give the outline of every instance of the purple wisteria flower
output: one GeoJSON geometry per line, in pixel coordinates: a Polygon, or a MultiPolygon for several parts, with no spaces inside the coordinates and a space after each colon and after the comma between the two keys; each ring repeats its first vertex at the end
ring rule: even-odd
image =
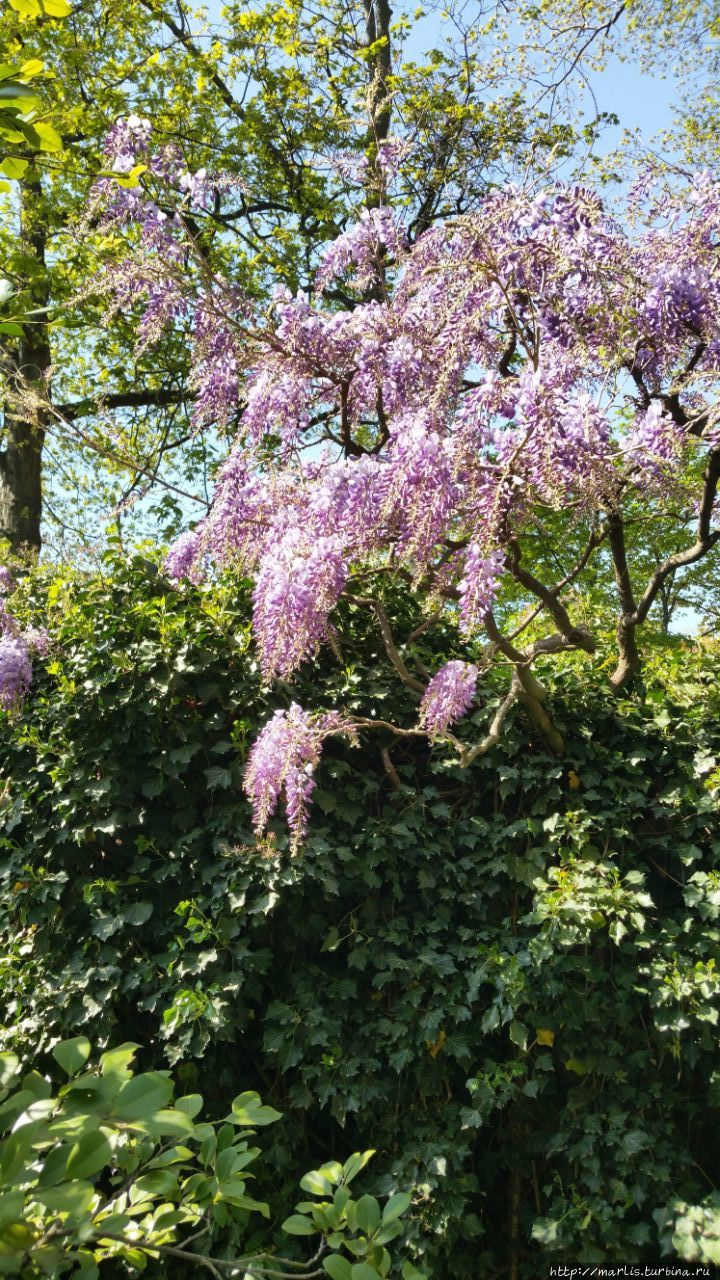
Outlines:
{"type": "Polygon", "coordinates": [[[23,628],[8,604],[7,595],[13,591],[16,585],[12,575],[6,566],[0,566],[0,708],[8,712],[17,711],[29,691],[32,678],[31,655],[47,656],[50,648],[50,638],[45,628],[23,628]]]}
{"type": "Polygon", "coordinates": [[[202,524],[193,530],[185,532],[179,536],[169,549],[165,558],[163,568],[168,577],[178,581],[184,578],[194,582],[199,582],[202,577],[202,567],[200,561],[202,550],[202,524]]]}
{"type": "Polygon", "coordinates": [[[464,558],[464,574],[459,584],[460,599],[459,616],[461,632],[466,635],[472,635],[482,626],[485,615],[492,606],[498,587],[498,580],[504,566],[504,555],[499,549],[486,554],[477,542],[471,542],[466,550],[464,558]]]}
{"type": "Polygon", "coordinates": [[[253,598],[253,619],[263,674],[266,679],[291,674],[303,660],[312,655],[328,634],[328,615],[336,603],[346,581],[347,569],[340,540],[335,537],[322,537],[312,541],[301,531],[292,529],[265,555],[258,568],[253,598]]]}
{"type": "Polygon", "coordinates": [[[639,420],[629,438],[630,455],[644,473],[644,477],[663,487],[667,484],[688,442],[688,431],[674,422],[670,415],[665,412],[659,400],[655,400],[639,420]]]}
{"type": "Polygon", "coordinates": [[[343,734],[355,740],[355,732],[351,724],[336,713],[313,715],[304,711],[296,702],[286,711],[276,711],[259,735],[249,754],[243,784],[252,804],[255,830],[259,835],[266,829],[269,818],[274,814],[283,791],[288,822],[292,834],[291,851],[296,851],[307,829],[308,807],[315,784],[315,770],[319,762],[324,740],[331,735],[343,734]]]}
{"type": "Polygon", "coordinates": [[[451,660],[442,667],[431,680],[424,694],[419,711],[420,724],[433,737],[442,736],[451,725],[455,723],[467,713],[475,696],[478,677],[478,668],[473,664],[458,660],[451,660]]]}
{"type": "Polygon", "coordinates": [[[214,424],[226,425],[237,411],[240,397],[240,352],[235,333],[223,315],[213,308],[202,305],[197,308],[194,319],[194,339],[190,382],[197,395],[193,410],[193,422],[199,426],[214,424]]]}
{"type": "Polygon", "coordinates": [[[28,693],[32,677],[32,668],[29,647],[22,635],[4,634],[0,640],[0,707],[6,711],[12,711],[18,708],[28,693]]]}
{"type": "Polygon", "coordinates": [[[382,257],[386,251],[395,259],[401,257],[406,245],[405,233],[392,209],[386,205],[378,208],[363,210],[359,222],[338,237],[326,254],[316,280],[317,291],[321,294],[333,279],[342,275],[347,271],[351,272],[354,285],[360,290],[368,289],[379,279],[382,257]]]}
{"type": "Polygon", "coordinates": [[[127,117],[119,119],[110,131],[105,141],[104,154],[109,168],[115,173],[122,175],[128,174],[138,162],[139,158],[145,158],[152,133],[152,124],[148,119],[133,114],[127,117]]]}

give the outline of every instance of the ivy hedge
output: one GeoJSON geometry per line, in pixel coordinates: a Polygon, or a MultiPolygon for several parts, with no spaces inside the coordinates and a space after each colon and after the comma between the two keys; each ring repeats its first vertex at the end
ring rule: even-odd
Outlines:
{"type": "MultiPolygon", "coordinates": [[[[289,1118],[275,1126],[267,1155],[277,1177],[260,1198],[286,1197],[299,1166],[371,1146],[379,1149],[366,1183],[378,1195],[415,1185],[408,1248],[436,1280],[470,1280],[506,1272],[532,1280],[552,1261],[621,1262],[714,1257],[720,1218],[712,1193],[720,1177],[720,1148],[706,1139],[720,1110],[718,1059],[720,867],[720,704],[713,647],[674,641],[659,654],[642,697],[612,700],[592,674],[569,667],[554,675],[553,705],[568,743],[567,760],[550,758],[519,710],[500,746],[464,773],[441,750],[410,739],[393,746],[390,772],[380,758],[390,738],[369,734],[358,748],[331,743],[321,767],[307,846],[291,859],[281,820],[271,841],[255,843],[240,779],[248,745],[273,708],[295,700],[408,717],[407,693],[388,671],[366,622],[348,607],[339,641],[342,660],[329,655],[291,685],[263,691],[251,648],[247,587],[230,581],[213,589],[171,589],[151,561],[139,556],[85,578],[35,575],[24,584],[26,610],[48,618],[55,648],[23,714],[0,725],[0,765],[5,784],[1,841],[0,978],[6,1021],[1,1046],[51,1066],[53,1044],[80,1032],[102,1047],[129,1039],[144,1045],[143,1069],[170,1065],[185,1087],[199,1089],[216,1115],[240,1089],[254,1089],[289,1118]]],[[[461,731],[478,734],[488,719],[485,707],[461,731]]],[[[424,661],[439,662],[442,634],[435,653],[426,635],[424,661]]]]}

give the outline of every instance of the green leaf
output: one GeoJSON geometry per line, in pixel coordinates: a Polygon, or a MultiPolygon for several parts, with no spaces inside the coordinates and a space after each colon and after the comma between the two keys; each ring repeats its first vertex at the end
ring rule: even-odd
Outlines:
{"type": "Polygon", "coordinates": [[[68,0],[42,0],[42,8],[48,17],[63,18],[69,16],[72,12],[72,7],[68,0]]]}
{"type": "Polygon", "coordinates": [[[356,1204],[356,1220],[361,1230],[369,1236],[377,1229],[381,1219],[381,1214],[379,1205],[376,1199],[369,1195],[363,1195],[356,1204]]]}
{"type": "Polygon", "coordinates": [[[67,1177],[75,1179],[84,1179],[92,1176],[109,1163],[112,1157],[112,1151],[108,1139],[101,1131],[96,1129],[85,1134],[73,1146],[68,1157],[66,1169],[67,1177]]]}
{"type": "Polygon", "coordinates": [[[141,175],[146,171],[147,166],[143,164],[138,164],[133,167],[127,175],[124,175],[113,172],[103,175],[112,177],[120,187],[127,189],[132,189],[137,188],[140,184],[139,180],[141,175]]]}
{"type": "Polygon", "coordinates": [[[581,1076],[589,1073],[590,1069],[583,1061],[575,1057],[573,1057],[565,1061],[564,1065],[567,1070],[581,1076]]]}
{"type": "Polygon", "coordinates": [[[553,1245],[557,1240],[560,1223],[556,1220],[542,1217],[537,1219],[533,1225],[531,1233],[531,1238],[545,1245],[553,1245]]]}
{"type": "Polygon", "coordinates": [[[161,1196],[165,1198],[172,1196],[178,1189],[178,1175],[170,1169],[155,1169],[145,1174],[136,1180],[134,1187],[137,1192],[152,1196],[161,1196]]]}
{"type": "Polygon", "coordinates": [[[132,904],[123,911],[123,920],[131,925],[138,926],[147,922],[153,912],[153,905],[149,902],[140,902],[132,904]]]}
{"type": "Polygon", "coordinates": [[[383,1223],[391,1222],[399,1218],[405,1214],[409,1208],[412,1202],[412,1197],[409,1193],[403,1192],[398,1192],[391,1196],[386,1203],[383,1209],[382,1218],[383,1223]]]}
{"type": "Polygon", "coordinates": [[[351,1280],[352,1274],[352,1270],[351,1265],[347,1259],[339,1255],[334,1255],[323,1260],[323,1267],[332,1280],[351,1280]]]}
{"type": "Polygon", "coordinates": [[[268,1203],[258,1201],[244,1194],[233,1194],[229,1183],[220,1185],[219,1193],[223,1200],[235,1206],[251,1212],[259,1212],[265,1219],[270,1219],[270,1209],[268,1203]]]}
{"type": "Polygon", "coordinates": [[[510,1040],[522,1050],[526,1050],[528,1038],[528,1031],[526,1026],[518,1020],[513,1020],[510,1025],[509,1034],[510,1040]]]}
{"type": "Polygon", "coordinates": [[[0,171],[7,177],[11,179],[20,179],[25,173],[29,164],[29,160],[12,157],[6,157],[0,163],[0,171]]]}
{"type": "Polygon", "coordinates": [[[23,1077],[22,1084],[22,1089],[30,1093],[37,1100],[46,1100],[52,1096],[52,1087],[47,1079],[38,1072],[33,1070],[29,1072],[23,1077]]]}
{"type": "Polygon", "coordinates": [[[255,1128],[273,1123],[282,1118],[282,1114],[271,1107],[262,1104],[259,1094],[253,1091],[249,1091],[237,1096],[233,1101],[231,1114],[227,1119],[240,1127],[255,1128]]]}
{"type": "Polygon", "coordinates": [[[356,1177],[377,1152],[373,1149],[360,1153],[354,1153],[343,1165],[344,1180],[347,1184],[356,1177]]]}
{"type": "Polygon", "coordinates": [[[106,1052],[100,1057],[100,1066],[101,1074],[105,1077],[117,1077],[124,1080],[130,1079],[132,1075],[130,1068],[140,1046],[136,1043],[128,1042],[124,1044],[106,1052]]]}
{"type": "Polygon", "coordinates": [[[402,1222],[398,1220],[394,1220],[386,1223],[382,1223],[378,1229],[373,1235],[373,1240],[375,1244],[384,1245],[389,1243],[394,1239],[403,1234],[404,1228],[402,1222]]]}
{"type": "Polygon", "coordinates": [[[32,1146],[33,1140],[38,1124],[28,1123],[17,1129],[0,1145],[0,1183],[11,1184],[25,1164],[32,1146]]]}
{"type": "Polygon", "coordinates": [[[39,0],[9,0],[11,7],[17,12],[25,16],[36,18],[40,16],[41,10],[39,0]]]}
{"type": "Polygon", "coordinates": [[[25,1199],[25,1195],[23,1191],[11,1191],[0,1195],[0,1228],[8,1223],[21,1220],[23,1215],[23,1210],[25,1199]]]}
{"type": "Polygon", "coordinates": [[[52,1050],[53,1056],[60,1066],[68,1076],[74,1076],[82,1069],[90,1056],[91,1048],[90,1041],[83,1035],[59,1042],[52,1050]]]}
{"type": "Polygon", "coordinates": [[[184,1113],[193,1121],[202,1109],[203,1105],[203,1097],[199,1094],[190,1094],[176,1100],[175,1105],[175,1109],[184,1113]]]}
{"type": "Polygon", "coordinates": [[[95,1195],[94,1189],[90,1183],[78,1181],[64,1186],[33,1192],[33,1198],[43,1205],[52,1212],[80,1217],[88,1212],[95,1195]]]}
{"type": "Polygon", "coordinates": [[[146,1118],[139,1118],[130,1122],[133,1128],[152,1137],[158,1138],[165,1137],[192,1137],[195,1132],[195,1128],[191,1120],[184,1112],[173,1109],[161,1109],[154,1112],[146,1118]]]}
{"type": "Polygon", "coordinates": [[[5,1088],[10,1084],[18,1072],[19,1066],[19,1060],[16,1054],[9,1052],[2,1052],[0,1055],[0,1088],[5,1088]]]}
{"type": "Polygon", "coordinates": [[[315,1195],[328,1196],[333,1194],[333,1183],[318,1170],[308,1172],[300,1179],[300,1187],[304,1190],[315,1195]]]}
{"type": "Polygon", "coordinates": [[[351,1266],[351,1274],[352,1280],[378,1280],[379,1273],[376,1269],[365,1262],[359,1262],[351,1266]]]}
{"type": "Polygon", "coordinates": [[[308,1236],[317,1234],[317,1229],[310,1219],[300,1214],[292,1214],[282,1223],[282,1229],[288,1234],[300,1236],[308,1236]]]}
{"type": "Polygon", "coordinates": [[[34,128],[40,140],[42,151],[48,153],[56,153],[63,150],[63,142],[62,138],[55,128],[47,122],[43,121],[34,121],[34,128]]]}
{"type": "Polygon", "coordinates": [[[121,1087],[113,1106],[113,1114],[116,1119],[123,1121],[131,1121],[148,1119],[157,1111],[164,1107],[174,1093],[172,1081],[157,1072],[149,1072],[131,1078],[121,1087]]]}

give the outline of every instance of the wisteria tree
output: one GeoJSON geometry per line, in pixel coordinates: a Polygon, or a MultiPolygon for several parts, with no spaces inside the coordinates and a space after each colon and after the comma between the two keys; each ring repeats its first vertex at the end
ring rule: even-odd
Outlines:
{"type": "MultiPolygon", "coordinates": [[[[207,174],[174,173],[171,154],[148,154],[148,123],[134,119],[120,126],[110,142],[110,163],[126,171],[145,163],[153,181],[143,190],[108,184],[99,194],[109,219],[135,219],[141,227],[141,250],[106,286],[120,306],[140,306],[143,344],[181,316],[192,318],[196,428],[227,421],[242,409],[237,439],[218,476],[210,513],[172,548],[166,566],[174,579],[198,579],[217,566],[231,564],[254,579],[254,629],[263,677],[288,679],[325,644],[339,649],[334,614],[342,596],[374,615],[387,656],[409,693],[406,724],[295,705],[271,718],[251,751],[245,778],[260,831],[283,794],[295,844],[303,834],[322,743],[328,735],[374,730],[444,741],[466,767],[498,742],[508,715],[519,704],[553,754],[565,749],[537,669],[572,651],[603,663],[616,694],[628,688],[641,671],[641,630],[668,581],[710,553],[720,537],[713,524],[720,465],[720,419],[715,399],[720,360],[720,188],[707,173],[694,178],[683,194],[651,202],[645,189],[633,193],[622,221],[611,216],[594,193],[586,189],[500,190],[489,195],[477,212],[431,227],[412,243],[389,205],[371,208],[327,250],[310,297],[278,289],[270,313],[207,268],[187,211],[210,200],[214,184],[207,174]],[[394,635],[382,592],[389,580],[418,606],[413,635],[434,625],[452,626],[459,654],[433,673],[414,658],[408,635],[394,635]],[[596,635],[581,584],[598,572],[612,577],[617,603],[614,661],[596,635]],[[486,732],[478,741],[453,732],[493,667],[506,671],[506,685],[486,732]],[[661,550],[642,583],[629,569],[628,530],[650,526],[662,529],[661,550]],[[168,184],[182,187],[184,203],[168,214],[168,184]]],[[[397,150],[390,139],[379,148],[379,162],[390,184],[397,150]]]]}

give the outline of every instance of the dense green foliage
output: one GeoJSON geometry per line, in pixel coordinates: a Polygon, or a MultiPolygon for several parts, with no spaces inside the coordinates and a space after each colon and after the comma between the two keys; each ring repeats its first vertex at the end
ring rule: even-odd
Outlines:
{"type": "MultiPolygon", "coordinates": [[[[269,1157],[280,1175],[257,1195],[285,1194],[302,1164],[370,1145],[378,1148],[371,1185],[377,1194],[417,1186],[409,1238],[412,1254],[439,1280],[469,1280],[515,1260],[521,1276],[536,1276],[539,1253],[584,1261],[657,1258],[663,1248],[699,1258],[717,1227],[717,1210],[703,1202],[720,1172],[706,1136],[720,1104],[716,1083],[720,877],[718,696],[710,647],[672,639],[646,674],[646,694],[615,700],[571,666],[554,676],[554,707],[569,750],[562,763],[548,756],[519,710],[500,747],[464,774],[437,749],[404,740],[383,767],[377,737],[357,748],[334,746],[322,764],[307,849],[291,860],[282,827],[264,847],[254,845],[239,778],[248,741],[273,707],[303,696],[303,680],[263,692],[252,658],[246,604],[236,582],[218,590],[171,590],[151,562],[138,557],[129,564],[107,563],[107,578],[26,582],[26,608],[46,615],[54,638],[53,656],[22,717],[4,725],[0,751],[5,782],[0,980],[7,1010],[6,1048],[42,1056],[58,1038],[83,1031],[101,1045],[132,1038],[146,1046],[144,1067],[172,1066],[187,1089],[201,1088],[211,1114],[220,1114],[240,1087],[254,1089],[295,1121],[275,1128],[269,1157]]],[[[360,614],[348,611],[340,641],[343,663],[328,657],[313,673],[314,701],[401,718],[407,695],[386,672],[360,614]]]]}

